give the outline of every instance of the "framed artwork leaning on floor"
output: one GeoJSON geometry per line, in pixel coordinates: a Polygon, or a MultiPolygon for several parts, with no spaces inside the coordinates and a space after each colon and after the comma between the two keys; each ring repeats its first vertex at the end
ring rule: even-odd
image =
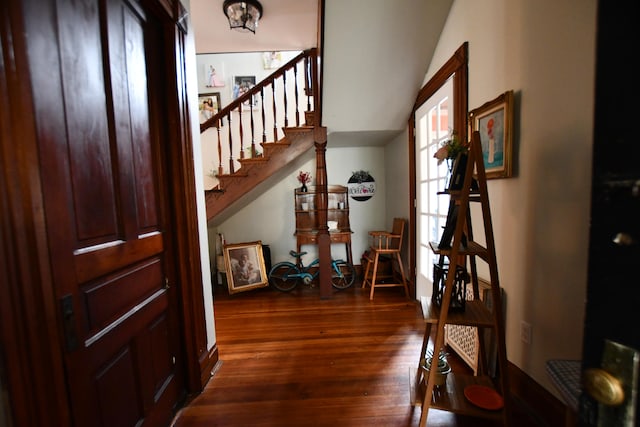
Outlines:
{"type": "Polygon", "coordinates": [[[253,289],[260,288],[268,286],[268,280],[263,253],[261,241],[233,244],[227,244],[223,246],[226,273],[229,293],[232,294],[253,289]]]}

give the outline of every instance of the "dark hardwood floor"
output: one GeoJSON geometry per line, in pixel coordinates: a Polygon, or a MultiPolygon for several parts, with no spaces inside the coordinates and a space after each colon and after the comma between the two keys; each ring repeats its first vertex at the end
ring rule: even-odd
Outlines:
{"type": "MultiPolygon", "coordinates": [[[[401,288],[377,289],[373,302],[369,300],[368,290],[363,290],[357,282],[352,289],[334,292],[331,299],[320,299],[318,287],[300,286],[289,294],[266,288],[230,295],[224,287],[216,286],[214,300],[216,335],[221,363],[203,392],[181,409],[174,421],[174,427],[259,426],[418,426],[422,408],[410,404],[409,372],[418,362],[424,328],[420,306],[415,301],[406,299],[401,288]]],[[[496,425],[487,420],[466,417],[431,409],[427,421],[428,426],[488,427],[496,425]]],[[[520,406],[514,404],[514,425],[521,427],[543,426],[520,406]]],[[[469,368],[454,356],[449,356],[455,372],[469,368]]]]}

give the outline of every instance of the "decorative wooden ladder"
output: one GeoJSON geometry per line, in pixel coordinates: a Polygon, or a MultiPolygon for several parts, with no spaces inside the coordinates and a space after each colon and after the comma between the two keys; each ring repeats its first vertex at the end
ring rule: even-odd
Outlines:
{"type": "MultiPolygon", "coordinates": [[[[475,131],[472,136],[461,190],[449,189],[441,193],[450,196],[451,206],[447,223],[453,228],[452,242],[430,242],[433,252],[447,258],[449,265],[439,305],[426,299],[421,302],[426,325],[418,368],[411,371],[411,399],[413,404],[422,406],[420,425],[425,427],[429,408],[435,408],[471,416],[502,420],[504,426],[510,425],[510,415],[508,371],[505,342],[504,314],[497,265],[484,164],[479,133],[475,131]],[[479,346],[479,360],[478,375],[465,375],[457,373],[448,373],[445,386],[435,387],[436,369],[425,370],[424,363],[428,348],[432,345],[433,354],[437,355],[439,350],[444,348],[445,327],[448,324],[474,326],[478,328],[479,346]],[[467,262],[470,267],[470,278],[473,289],[473,299],[465,301],[464,311],[450,311],[457,269],[462,267],[466,272],[467,262]],[[486,246],[479,245],[473,238],[469,202],[477,202],[481,204],[486,246]],[[489,304],[480,298],[477,264],[478,259],[488,264],[491,299],[489,304]],[[497,369],[491,373],[485,339],[485,330],[492,331],[497,355],[497,369]],[[484,393],[482,401],[475,399],[475,393],[479,390],[484,393]],[[434,342],[431,336],[433,325],[436,329],[434,342]]],[[[452,231],[445,226],[444,233],[452,231]]],[[[454,179],[457,171],[454,165],[454,179]]]]}

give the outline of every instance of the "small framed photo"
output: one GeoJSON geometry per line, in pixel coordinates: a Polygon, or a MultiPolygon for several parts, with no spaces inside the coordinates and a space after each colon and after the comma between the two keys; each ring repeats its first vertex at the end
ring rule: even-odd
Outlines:
{"type": "Polygon", "coordinates": [[[226,244],[223,248],[226,274],[229,294],[231,294],[269,286],[263,254],[261,241],[252,242],[235,244],[226,244]]]}
{"type": "Polygon", "coordinates": [[[513,91],[511,90],[502,94],[495,99],[486,103],[480,107],[469,112],[469,119],[471,130],[470,134],[475,131],[479,131],[482,147],[482,151],[487,179],[498,178],[508,178],[512,176],[512,151],[513,91]]]}
{"type": "Polygon", "coordinates": [[[203,93],[198,96],[199,108],[199,123],[202,124],[207,120],[212,117],[220,111],[221,101],[221,97],[219,92],[212,93],[203,93]]]}
{"type": "MultiPolygon", "coordinates": [[[[232,96],[234,100],[238,98],[243,95],[256,85],[256,76],[235,76],[232,96]]],[[[243,107],[257,107],[258,98],[254,96],[249,100],[243,101],[243,107]]]]}
{"type": "Polygon", "coordinates": [[[282,56],[281,52],[277,51],[270,51],[268,52],[263,52],[263,68],[266,70],[276,69],[282,67],[282,56]]]}
{"type": "Polygon", "coordinates": [[[225,87],[224,77],[220,67],[213,64],[204,64],[204,71],[203,75],[205,82],[204,86],[208,88],[225,87]]]}

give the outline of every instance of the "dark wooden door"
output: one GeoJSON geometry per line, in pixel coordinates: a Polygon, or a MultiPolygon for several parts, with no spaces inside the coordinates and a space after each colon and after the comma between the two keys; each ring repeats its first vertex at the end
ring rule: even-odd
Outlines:
{"type": "Polygon", "coordinates": [[[167,122],[162,59],[166,48],[161,24],[144,2],[121,0],[51,0],[38,3],[38,14],[29,15],[41,25],[39,31],[29,26],[32,40],[28,49],[39,142],[45,213],[56,299],[59,304],[59,319],[73,422],[77,426],[102,426],[167,425],[184,386],[177,364],[180,360],[175,289],[170,286],[174,276],[167,204],[170,200],[169,187],[163,180],[166,163],[167,133],[163,129],[167,122]]]}
{"type": "MultiPolygon", "coordinates": [[[[636,1],[611,2],[599,1],[597,32],[596,92],[595,101],[592,201],[588,277],[583,356],[583,370],[601,367],[605,339],[640,351],[640,334],[638,330],[638,310],[640,306],[640,288],[637,269],[640,262],[640,150],[638,140],[637,105],[639,99],[639,81],[636,75],[625,73],[629,66],[626,59],[628,52],[637,51],[639,9],[636,1]]],[[[625,426],[630,424],[611,420],[621,415],[620,409],[601,407],[588,393],[582,393],[579,422],[583,426],[608,425],[625,426]]],[[[636,400],[635,426],[639,421],[638,404],[636,400]]],[[[632,379],[630,374],[621,380],[629,383],[632,379]]]]}

